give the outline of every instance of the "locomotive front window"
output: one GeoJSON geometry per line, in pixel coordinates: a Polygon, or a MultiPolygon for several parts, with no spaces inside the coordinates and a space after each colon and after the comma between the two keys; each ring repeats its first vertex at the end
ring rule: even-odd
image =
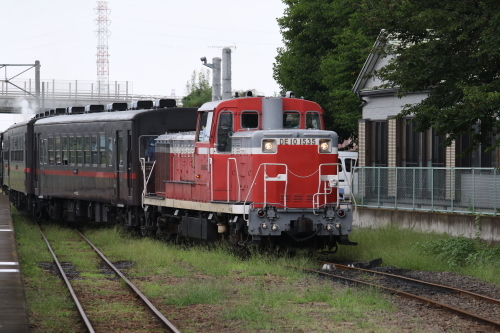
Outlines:
{"type": "Polygon", "coordinates": [[[257,129],[259,126],[259,115],[257,111],[243,111],[241,114],[241,128],[248,129],[257,129]]]}
{"type": "Polygon", "coordinates": [[[321,129],[321,118],[319,112],[307,112],[306,115],[306,129],[321,129]]]}
{"type": "Polygon", "coordinates": [[[233,127],[233,114],[227,111],[220,113],[219,120],[217,128],[217,150],[220,152],[231,152],[232,143],[233,127]]]}
{"type": "Polygon", "coordinates": [[[200,114],[200,116],[198,126],[198,134],[197,141],[200,142],[208,142],[210,137],[210,131],[212,123],[213,112],[209,111],[200,114]]]}
{"type": "Polygon", "coordinates": [[[283,116],[283,128],[289,128],[287,129],[295,128],[299,128],[300,126],[300,116],[299,112],[295,111],[284,111],[283,116]]]}

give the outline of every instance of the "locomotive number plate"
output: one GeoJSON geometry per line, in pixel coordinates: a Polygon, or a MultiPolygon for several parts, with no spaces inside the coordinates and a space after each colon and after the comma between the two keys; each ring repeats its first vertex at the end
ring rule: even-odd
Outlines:
{"type": "Polygon", "coordinates": [[[279,145],[317,145],[318,143],[318,139],[314,138],[295,138],[287,139],[289,138],[285,139],[279,139],[279,145]]]}

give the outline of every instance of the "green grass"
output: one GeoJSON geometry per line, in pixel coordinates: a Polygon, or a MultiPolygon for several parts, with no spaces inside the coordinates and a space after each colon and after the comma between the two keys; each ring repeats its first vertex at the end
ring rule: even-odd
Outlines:
{"type": "Polygon", "coordinates": [[[353,260],[363,262],[382,257],[384,266],[393,266],[401,268],[434,271],[449,271],[478,278],[485,281],[500,284],[500,246],[488,245],[476,239],[468,239],[461,237],[451,237],[445,234],[419,232],[408,229],[397,229],[394,225],[375,229],[368,228],[357,229],[351,234],[350,239],[357,241],[359,245],[352,247],[341,246],[338,253],[334,257],[339,260],[353,260]]]}
{"type": "Polygon", "coordinates": [[[75,312],[74,303],[67,292],[60,292],[65,290],[63,281],[59,278],[47,272],[39,265],[43,262],[49,263],[53,262],[52,256],[48,250],[44,241],[40,235],[37,227],[29,218],[13,210],[13,219],[14,223],[22,274],[26,285],[25,292],[29,311],[30,323],[36,326],[31,331],[49,332],[72,332],[77,330],[76,323],[78,320],[78,316],[75,312]]]}
{"type": "MultiPolygon", "coordinates": [[[[352,289],[319,279],[288,266],[318,268],[315,260],[307,255],[281,256],[257,252],[245,261],[233,255],[227,246],[178,246],[149,238],[134,237],[121,231],[119,227],[89,229],[83,233],[113,261],[129,261],[134,263],[125,273],[146,296],[150,298],[171,318],[185,318],[187,313],[195,313],[205,321],[213,320],[214,324],[224,322],[227,328],[245,332],[264,330],[276,332],[323,332],[339,327],[344,331],[394,332],[398,330],[384,322],[395,310],[389,301],[390,297],[370,289],[352,289]]],[[[332,260],[367,261],[381,257],[385,266],[436,271],[453,271],[500,284],[499,247],[491,247],[474,240],[466,240],[433,233],[421,233],[410,230],[399,230],[391,226],[378,229],[356,229],[350,237],[359,246],[340,246],[338,253],[332,256],[332,260]]],[[[35,323],[34,332],[65,332],[79,320],[58,278],[40,268],[39,262],[53,262],[34,224],[22,216],[15,214],[14,221],[21,259],[21,268],[28,287],[26,292],[30,311],[30,320],[35,323]]],[[[103,275],[99,268],[100,259],[95,258],[72,231],[47,222],[44,226],[48,239],[65,241],[56,243],[56,250],[71,249],[71,264],[86,271],[81,274],[82,280],[73,281],[77,287],[89,289],[97,295],[107,296],[108,292],[99,280],[103,275]]],[[[135,310],[125,305],[95,304],[106,314],[116,312],[131,313],[135,310]]],[[[179,328],[185,332],[212,331],[194,319],[186,322],[179,328]]]]}

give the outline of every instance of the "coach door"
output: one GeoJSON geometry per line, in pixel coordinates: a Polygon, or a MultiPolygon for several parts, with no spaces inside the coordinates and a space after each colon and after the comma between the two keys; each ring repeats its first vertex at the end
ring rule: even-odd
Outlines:
{"type": "Polygon", "coordinates": [[[122,195],[121,190],[124,181],[123,176],[124,178],[124,171],[125,165],[123,149],[123,131],[116,131],[116,155],[115,153],[116,161],[116,173],[115,180],[116,182],[114,187],[115,197],[115,203],[120,203],[122,195]]]}
{"type": "Polygon", "coordinates": [[[34,142],[33,163],[34,168],[31,171],[33,175],[33,187],[36,195],[38,195],[39,179],[39,175],[38,173],[40,169],[39,165],[40,161],[40,142],[41,144],[40,134],[36,134],[34,142]]]}

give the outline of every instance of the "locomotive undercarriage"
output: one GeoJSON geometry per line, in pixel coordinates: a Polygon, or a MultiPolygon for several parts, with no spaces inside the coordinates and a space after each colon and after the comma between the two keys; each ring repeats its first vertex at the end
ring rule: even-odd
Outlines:
{"type": "Polygon", "coordinates": [[[315,213],[303,210],[278,209],[273,206],[269,206],[265,209],[251,209],[247,216],[223,213],[205,212],[157,206],[145,206],[145,208],[134,206],[115,207],[105,203],[69,199],[47,198],[38,198],[34,196],[28,196],[16,191],[9,191],[10,200],[17,209],[29,211],[36,220],[46,217],[58,221],[69,223],[92,221],[99,223],[118,223],[130,229],[136,229],[146,236],[151,236],[169,241],[173,240],[218,241],[226,240],[233,244],[244,245],[251,243],[267,245],[302,247],[321,249],[326,248],[336,248],[337,244],[352,245],[357,243],[350,242],[347,235],[350,231],[350,225],[343,225],[342,220],[352,212],[329,207],[315,213]]]}

